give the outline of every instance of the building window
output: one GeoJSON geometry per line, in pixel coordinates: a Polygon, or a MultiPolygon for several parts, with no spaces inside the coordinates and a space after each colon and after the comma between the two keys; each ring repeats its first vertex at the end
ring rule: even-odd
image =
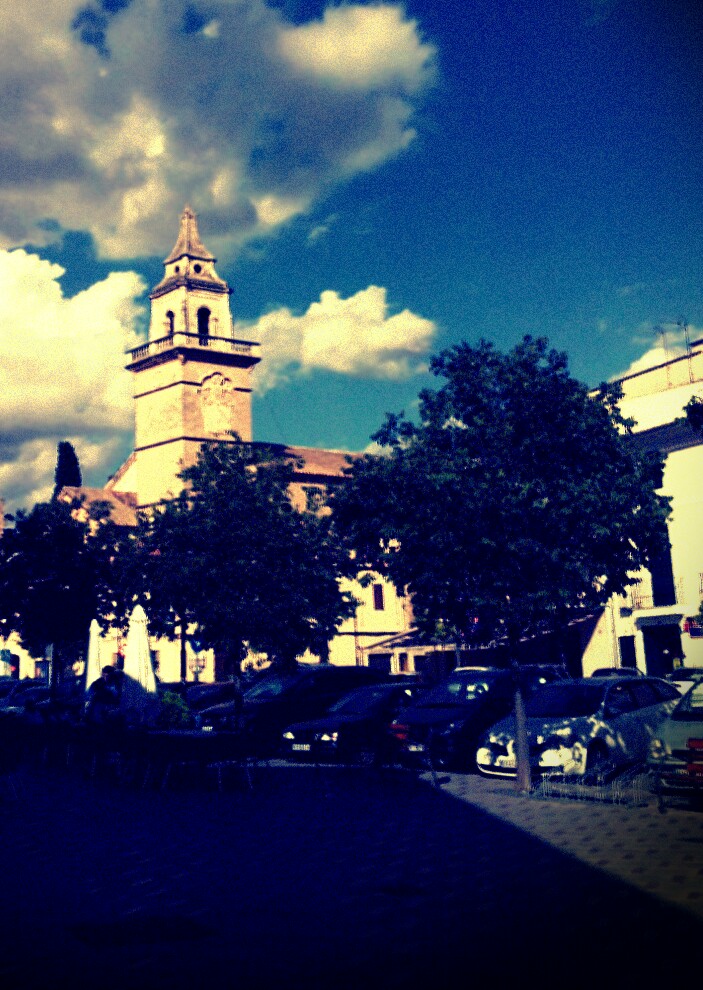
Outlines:
{"type": "Polygon", "coordinates": [[[373,601],[374,609],[378,611],[383,611],[385,608],[383,584],[373,584],[373,601]]]}
{"type": "Polygon", "coordinates": [[[169,336],[173,336],[175,328],[175,320],[174,313],[170,310],[166,312],[167,328],[167,332],[169,336]]]}
{"type": "Polygon", "coordinates": [[[197,313],[197,318],[199,342],[201,346],[207,346],[208,342],[209,329],[210,311],[207,307],[201,307],[197,313]]]}

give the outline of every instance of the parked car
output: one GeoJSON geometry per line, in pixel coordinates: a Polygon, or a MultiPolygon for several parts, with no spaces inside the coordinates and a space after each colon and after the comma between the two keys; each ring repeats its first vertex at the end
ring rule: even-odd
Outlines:
{"type": "Polygon", "coordinates": [[[698,679],[678,702],[670,715],[660,723],[650,745],[647,767],[654,780],[657,793],[662,804],[667,796],[681,795],[696,798],[703,798],[703,680],[698,679]]]}
{"type": "Polygon", "coordinates": [[[18,703],[21,696],[27,691],[33,691],[37,688],[42,687],[47,688],[47,680],[43,678],[24,678],[20,680],[15,679],[11,681],[12,687],[4,693],[0,700],[0,708],[4,709],[14,706],[18,703]]]}
{"type": "MultiPolygon", "coordinates": [[[[637,676],[633,677],[580,678],[548,685],[527,700],[526,709],[531,771],[535,774],[556,773],[584,778],[594,771],[616,770],[645,762],[649,751],[649,742],[662,720],[671,712],[680,696],[674,686],[659,678],[637,676]]],[[[491,727],[480,742],[476,755],[477,766],[481,774],[512,777],[516,775],[515,718],[510,715],[491,727]]]]}
{"type": "Polygon", "coordinates": [[[330,705],[354,688],[387,680],[388,675],[368,667],[356,666],[314,665],[300,663],[292,672],[272,671],[261,677],[245,691],[240,702],[231,701],[208,707],[198,714],[200,728],[241,732],[246,738],[246,745],[254,755],[270,756],[278,752],[282,732],[291,722],[318,717],[326,712],[330,705]]]}
{"type": "MultiPolygon", "coordinates": [[[[475,753],[479,737],[492,724],[512,710],[514,702],[514,677],[512,669],[489,667],[459,667],[433,688],[422,695],[415,704],[404,710],[390,725],[389,732],[395,743],[395,752],[398,762],[410,767],[428,765],[449,769],[466,771],[475,769],[475,753]]],[[[524,665],[520,667],[521,686],[526,696],[551,681],[567,679],[568,675],[560,666],[546,665],[524,665]]]]}
{"type": "Polygon", "coordinates": [[[19,682],[16,678],[8,677],[2,677],[0,680],[0,704],[14,689],[19,682]]]}
{"type": "Polygon", "coordinates": [[[193,712],[227,701],[236,699],[242,692],[241,682],[236,680],[223,680],[210,682],[192,681],[158,682],[157,687],[160,696],[166,693],[179,695],[193,712]]]}
{"type": "Polygon", "coordinates": [[[366,765],[384,762],[388,755],[388,726],[396,715],[415,700],[423,690],[419,678],[412,675],[394,675],[387,682],[359,687],[344,695],[328,709],[326,714],[316,719],[292,723],[282,734],[281,753],[285,758],[329,762],[352,763],[366,765]]]}
{"type": "Polygon", "coordinates": [[[680,694],[684,694],[697,682],[703,679],[703,668],[691,668],[681,667],[667,674],[664,679],[676,686],[680,694]]]}

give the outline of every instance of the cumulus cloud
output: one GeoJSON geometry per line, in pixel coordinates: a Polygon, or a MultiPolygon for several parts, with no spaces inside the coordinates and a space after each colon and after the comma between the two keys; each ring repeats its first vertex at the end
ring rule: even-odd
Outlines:
{"type": "Polygon", "coordinates": [[[263,315],[254,325],[237,325],[234,335],[261,341],[267,358],[257,371],[256,389],[261,394],[296,375],[320,369],[339,373],[399,381],[426,370],[427,358],[436,330],[434,322],[406,310],[389,316],[385,287],[370,286],[345,300],[334,290],[322,292],[319,302],[314,302],[302,316],[296,316],[286,307],[263,315]]]}
{"type": "MultiPolygon", "coordinates": [[[[662,364],[669,360],[684,355],[686,351],[685,335],[683,329],[677,325],[668,324],[658,328],[647,326],[634,338],[633,342],[646,348],[642,355],[634,360],[625,371],[613,376],[614,380],[634,374],[662,364]]],[[[698,334],[694,328],[689,330],[689,338],[698,334]]]]}
{"type": "Polygon", "coordinates": [[[0,246],[43,243],[53,234],[49,219],[65,229],[90,230],[104,256],[125,257],[159,254],[171,239],[173,220],[186,201],[193,203],[210,235],[208,245],[221,255],[304,212],[330,187],[401,152],[414,138],[413,116],[423,89],[432,82],[435,52],[397,3],[348,4],[326,10],[321,19],[295,26],[263,0],[208,0],[206,8],[191,0],[114,0],[77,6],[74,0],[27,0],[3,7],[0,56],[0,246]]]}
{"type": "Polygon", "coordinates": [[[73,443],[84,471],[106,476],[113,469],[120,450],[130,442],[133,426],[133,406],[130,376],[124,369],[124,349],[135,344],[134,326],[142,311],[137,301],[145,286],[136,273],[114,273],[68,300],[63,295],[60,283],[62,268],[23,250],[0,251],[0,324],[5,329],[0,338],[0,493],[9,505],[25,506],[51,493],[58,441],[68,439],[73,443]]]}
{"type": "MultiPolygon", "coordinates": [[[[670,372],[668,387],[659,391],[642,390],[625,383],[625,399],[621,404],[622,412],[635,421],[635,431],[649,429],[672,421],[684,415],[684,408],[693,394],[697,394],[698,386],[690,382],[685,367],[670,372]]],[[[615,375],[612,380],[619,380],[654,368],[686,354],[686,342],[684,330],[678,324],[668,324],[663,328],[665,336],[658,334],[656,344],[651,344],[654,328],[645,327],[644,332],[635,338],[635,342],[646,346],[644,353],[632,362],[626,370],[615,375]]],[[[696,327],[689,327],[689,340],[697,339],[702,334],[696,327]]]]}

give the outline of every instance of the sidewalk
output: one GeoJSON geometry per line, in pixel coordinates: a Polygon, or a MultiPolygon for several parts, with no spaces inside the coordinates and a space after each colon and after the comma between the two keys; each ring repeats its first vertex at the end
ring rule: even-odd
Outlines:
{"type": "Polygon", "coordinates": [[[519,795],[513,781],[483,778],[473,775],[452,774],[440,777],[442,790],[487,812],[589,865],[617,877],[647,893],[683,908],[703,919],[703,811],[686,808],[685,802],[671,802],[663,813],[658,809],[656,797],[648,788],[642,793],[643,802],[637,805],[615,804],[604,801],[573,800],[565,797],[550,799],[519,795]]]}

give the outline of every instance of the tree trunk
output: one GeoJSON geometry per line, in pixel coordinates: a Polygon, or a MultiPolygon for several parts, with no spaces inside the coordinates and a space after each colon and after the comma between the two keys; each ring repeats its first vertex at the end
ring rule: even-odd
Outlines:
{"type": "Polygon", "coordinates": [[[520,666],[517,656],[517,645],[520,637],[512,630],[508,635],[508,641],[515,686],[514,695],[514,711],[516,728],[515,735],[516,781],[516,787],[519,793],[528,794],[531,790],[531,776],[529,756],[529,746],[525,708],[523,695],[520,684],[520,666]]]}
{"type": "Polygon", "coordinates": [[[187,680],[187,653],[186,649],[187,637],[187,631],[185,621],[181,619],[180,632],[180,678],[183,683],[187,680]]]}
{"type": "Polygon", "coordinates": [[[519,670],[515,669],[516,681],[514,700],[516,729],[515,739],[516,761],[516,787],[519,792],[524,794],[531,793],[531,775],[529,757],[529,745],[524,700],[519,681],[519,670]]]}

